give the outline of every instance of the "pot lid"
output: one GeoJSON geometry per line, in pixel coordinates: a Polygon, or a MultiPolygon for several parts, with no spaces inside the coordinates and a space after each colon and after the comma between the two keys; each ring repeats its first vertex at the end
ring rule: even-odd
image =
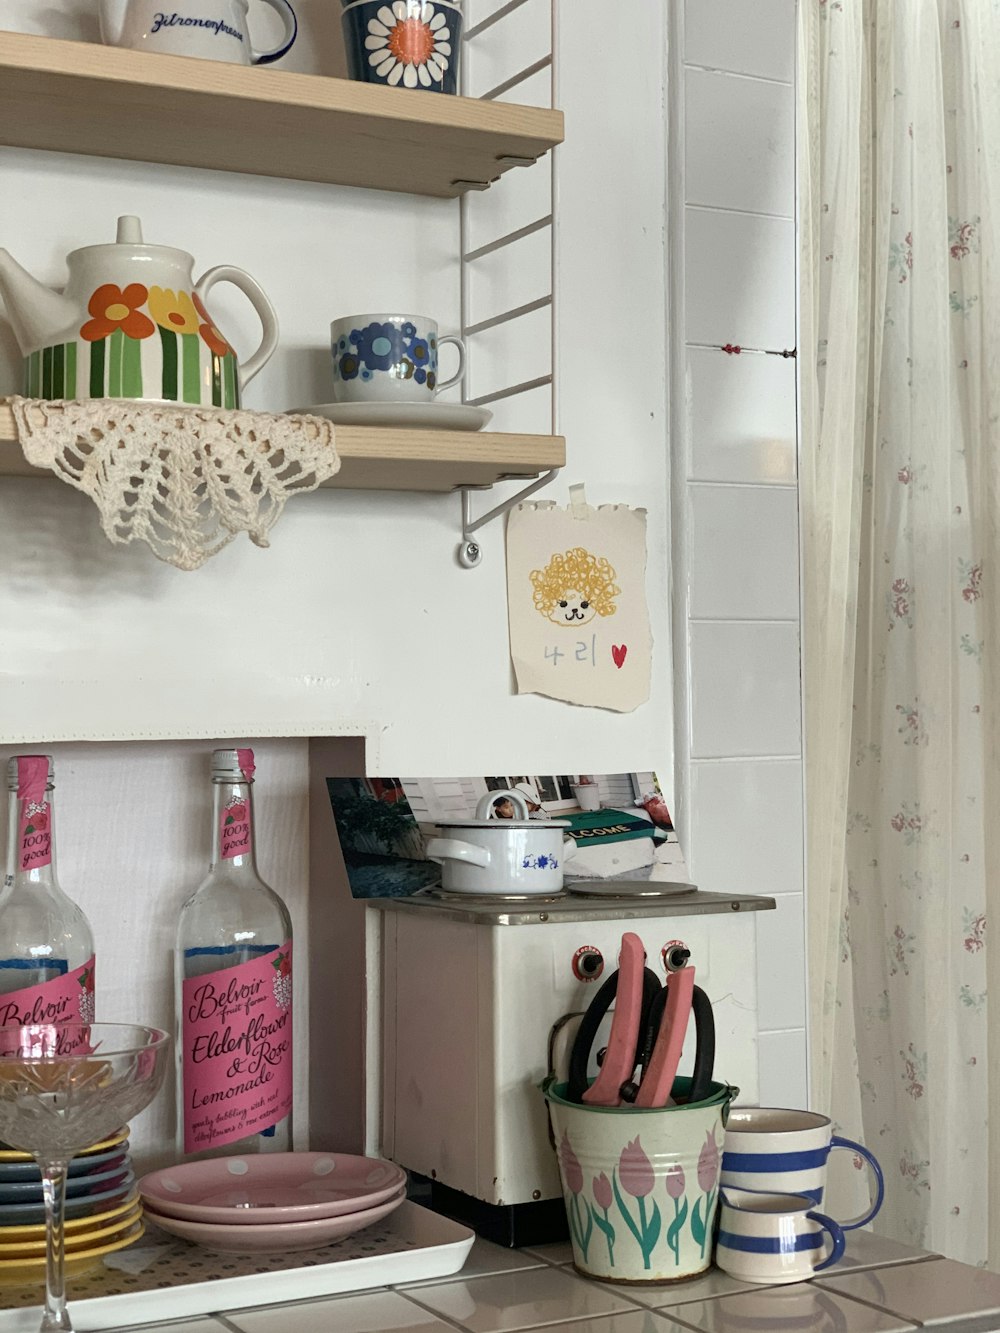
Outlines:
{"type": "Polygon", "coordinates": [[[498,829],[529,829],[542,830],[570,828],[569,820],[529,820],[525,821],[501,819],[494,819],[482,820],[470,819],[468,820],[442,820],[436,821],[437,827],[453,829],[463,828],[498,829]]]}

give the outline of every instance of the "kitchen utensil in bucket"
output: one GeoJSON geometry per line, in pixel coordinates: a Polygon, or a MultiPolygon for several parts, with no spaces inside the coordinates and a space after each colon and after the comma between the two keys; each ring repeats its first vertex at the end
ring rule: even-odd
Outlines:
{"type": "Polygon", "coordinates": [[[571,1100],[613,1107],[625,1101],[647,1109],[669,1105],[690,1016],[693,1012],[698,1036],[690,1100],[702,1100],[713,1077],[715,1033],[711,1004],[704,992],[694,985],[695,968],[687,966],[686,950],[675,968],[668,970],[666,987],[661,987],[657,975],[645,966],[645,951],[640,937],[627,931],[622,938],[618,969],[600,987],[581,1022],[571,1049],[568,1080],[571,1100]],[[598,1027],[614,1000],[615,1004],[610,1036],[600,1071],[590,1087],[587,1082],[588,1062],[598,1027]],[[636,1080],[636,1069],[641,1067],[641,1076],[636,1080]]]}
{"type": "MultiPolygon", "coordinates": [[[[662,1283],[691,1278],[705,1271],[711,1263],[713,1228],[717,1209],[722,1146],[728,1109],[739,1090],[722,1083],[710,1081],[705,1100],[667,1107],[603,1106],[570,1101],[567,1084],[550,1079],[543,1084],[558,1160],[572,1243],[574,1266],[584,1275],[617,1283],[662,1283]]],[[[673,1086],[677,1099],[689,1096],[691,1080],[679,1077],[673,1086]]]]}

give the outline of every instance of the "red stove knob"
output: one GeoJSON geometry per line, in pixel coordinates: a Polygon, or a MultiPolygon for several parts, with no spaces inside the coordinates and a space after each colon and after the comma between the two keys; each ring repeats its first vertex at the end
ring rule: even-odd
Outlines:
{"type": "Polygon", "coordinates": [[[579,980],[585,982],[591,982],[600,977],[604,969],[604,959],[599,949],[594,946],[580,946],[573,955],[572,968],[575,977],[579,980]]]}

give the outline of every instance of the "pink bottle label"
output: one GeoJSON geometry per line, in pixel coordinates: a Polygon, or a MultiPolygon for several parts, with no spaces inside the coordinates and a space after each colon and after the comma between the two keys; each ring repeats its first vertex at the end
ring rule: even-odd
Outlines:
{"type": "Polygon", "coordinates": [[[52,859],[51,842],[50,809],[48,801],[21,801],[19,811],[19,870],[24,871],[41,868],[50,864],[52,859]]]}
{"type": "MultiPolygon", "coordinates": [[[[85,965],[60,977],[36,986],[20,989],[0,995],[0,1029],[31,1025],[49,1025],[57,1027],[74,1024],[88,1024],[94,1021],[94,983],[95,961],[93,956],[85,965]]],[[[76,1038],[74,1048],[83,1048],[85,1044],[81,1038],[76,1038]]],[[[69,1053],[74,1046],[65,1046],[65,1052],[69,1053]]]]}
{"type": "Polygon", "coordinates": [[[183,980],[182,1028],[184,1096],[184,1152],[197,1152],[236,1142],[280,1123],[292,1109],[292,999],[291,940],[279,948],[244,964],[183,980]]]}
{"type": "Polygon", "coordinates": [[[252,849],[252,833],[249,801],[243,798],[233,796],[222,810],[220,816],[219,841],[221,859],[231,859],[238,856],[249,855],[252,849]]]}

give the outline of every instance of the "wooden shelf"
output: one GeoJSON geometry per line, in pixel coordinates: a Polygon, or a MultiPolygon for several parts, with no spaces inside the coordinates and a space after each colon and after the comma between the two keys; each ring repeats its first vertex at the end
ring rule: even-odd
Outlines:
{"type": "Polygon", "coordinates": [[[0,34],[0,145],[92,155],[444,197],[458,196],[473,182],[491,182],[510,166],[504,158],[537,159],[563,140],[563,116],[557,111],[372,85],[351,81],[4,32],[0,34]]]}
{"type": "MultiPolygon", "coordinates": [[[[424,492],[451,492],[463,486],[485,487],[507,479],[531,479],[548,470],[565,466],[565,443],[562,437],[533,435],[337,426],[336,445],[342,461],[340,472],[323,487],[424,492]]],[[[13,413],[4,400],[0,398],[0,477],[52,477],[48,471],[34,468],[26,461],[16,440],[13,413]]]]}

